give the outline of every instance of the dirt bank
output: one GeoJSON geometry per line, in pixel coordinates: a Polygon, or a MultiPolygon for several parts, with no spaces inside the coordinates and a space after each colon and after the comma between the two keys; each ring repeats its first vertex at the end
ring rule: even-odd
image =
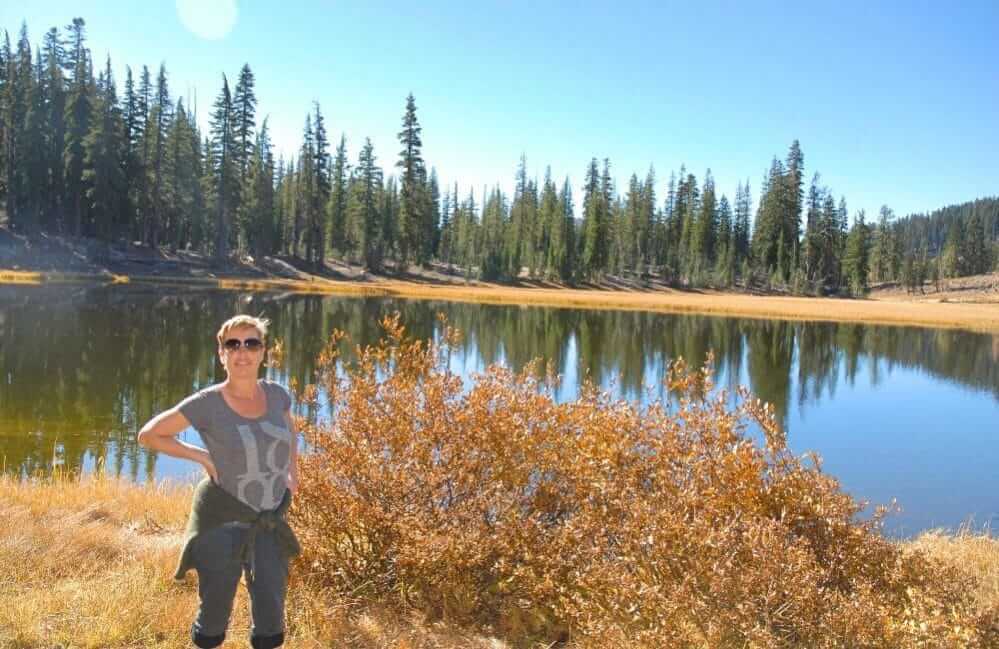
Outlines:
{"type": "Polygon", "coordinates": [[[243,290],[285,290],[366,296],[384,296],[507,304],[702,313],[745,317],[827,321],[846,321],[962,328],[999,334],[999,274],[948,280],[914,295],[895,285],[876,286],[868,299],[818,298],[712,290],[680,290],[653,281],[643,285],[613,278],[572,288],[556,282],[524,279],[512,285],[466,280],[456,271],[442,266],[374,276],[358,266],[330,260],[320,269],[305,266],[301,261],[281,257],[245,258],[218,264],[208,257],[190,251],[155,250],[144,246],[102,247],[91,241],[42,235],[29,241],[0,228],[0,281],[28,283],[59,281],[151,282],[216,287],[243,290]]]}

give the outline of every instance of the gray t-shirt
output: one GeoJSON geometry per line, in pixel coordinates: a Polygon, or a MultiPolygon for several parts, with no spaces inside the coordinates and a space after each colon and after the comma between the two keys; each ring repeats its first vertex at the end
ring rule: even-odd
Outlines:
{"type": "Polygon", "coordinates": [[[257,511],[273,509],[281,502],[286,486],[286,476],[289,468],[292,437],[284,419],[284,414],[291,407],[291,400],[286,390],[278,384],[270,381],[259,380],[267,401],[267,411],[262,417],[253,419],[240,416],[225,401],[221,392],[221,384],[212,385],[188,397],[179,404],[178,408],[200,435],[216,468],[220,487],[257,511]]]}

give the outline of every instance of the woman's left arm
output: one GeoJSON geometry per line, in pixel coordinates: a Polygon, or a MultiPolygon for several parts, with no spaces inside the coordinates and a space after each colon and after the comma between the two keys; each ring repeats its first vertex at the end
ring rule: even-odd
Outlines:
{"type": "Polygon", "coordinates": [[[298,436],[294,421],[289,409],[284,412],[284,418],[288,429],[291,435],[290,453],[289,460],[289,470],[286,483],[293,496],[297,491],[299,482],[298,477],[298,436]]]}

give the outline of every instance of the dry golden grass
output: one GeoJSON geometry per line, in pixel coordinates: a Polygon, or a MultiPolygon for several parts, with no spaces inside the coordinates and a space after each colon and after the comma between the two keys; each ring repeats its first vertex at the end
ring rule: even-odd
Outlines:
{"type": "MultiPolygon", "coordinates": [[[[5,496],[0,505],[0,605],[0,645],[3,649],[52,648],[138,648],[177,649],[190,646],[186,632],[197,605],[195,578],[177,585],[170,579],[179,550],[180,533],[189,508],[190,488],[170,484],[138,485],[125,480],[92,474],[20,481],[0,476],[0,492],[5,496]]],[[[366,649],[505,649],[508,644],[440,622],[432,623],[416,612],[406,613],[376,605],[362,606],[337,597],[308,591],[300,582],[291,589],[289,608],[289,649],[333,646],[366,649]]],[[[950,535],[932,531],[902,547],[922,551],[979,577],[976,601],[982,606],[999,604],[999,540],[987,534],[950,535]]],[[[249,624],[245,591],[241,588],[225,648],[246,647],[249,624]]]]}
{"type": "Polygon", "coordinates": [[[115,283],[128,283],[131,279],[126,275],[104,274],[97,274],[77,272],[49,272],[23,271],[4,269],[0,269],[0,284],[18,284],[37,285],[45,283],[90,282],[97,281],[115,283]]]}
{"type": "MultiPolygon", "coordinates": [[[[384,295],[400,297],[498,304],[523,304],[594,309],[618,309],[673,313],[696,313],[768,319],[863,322],[879,324],[914,325],[967,329],[986,332],[999,332],[999,304],[918,303],[903,301],[766,296],[715,291],[687,292],[674,290],[658,291],[628,291],[610,290],[519,288],[496,286],[473,287],[433,286],[413,283],[385,281],[384,295]]],[[[337,286],[331,290],[338,292],[341,288],[337,286]]]]}
{"type": "Polygon", "coordinates": [[[0,270],[0,283],[11,284],[41,284],[46,279],[42,273],[36,272],[9,270],[0,270]]]}
{"type": "MultiPolygon", "coordinates": [[[[192,572],[184,583],[171,580],[180,549],[181,534],[190,506],[191,486],[165,482],[144,486],[98,473],[81,476],[61,475],[20,481],[8,476],[0,477],[0,613],[0,649],[54,648],[122,649],[127,648],[185,649],[191,646],[188,631],[197,607],[197,583],[192,572]]],[[[352,647],[363,649],[422,649],[453,647],[500,649],[505,644],[462,631],[425,623],[417,616],[401,616],[373,605],[363,610],[342,600],[309,592],[298,586],[289,593],[287,648],[352,647]]],[[[224,648],[248,647],[249,625],[247,594],[241,586],[224,648]]]]}
{"type": "MultiPolygon", "coordinates": [[[[392,297],[497,304],[533,305],[595,309],[619,309],[674,313],[699,313],[757,318],[817,321],[840,321],[971,329],[977,331],[999,333],[999,302],[977,304],[884,299],[877,300],[765,296],[715,291],[690,292],[674,290],[636,290],[552,288],[522,288],[483,283],[468,285],[441,285],[381,278],[371,281],[337,281],[318,278],[311,280],[133,276],[113,275],[111,281],[117,283],[129,281],[212,287],[235,290],[275,290],[343,295],[392,297]]],[[[18,271],[0,271],[0,283],[32,283],[85,280],[108,281],[109,276],[59,273],[22,273],[18,271]]]]}
{"type": "Polygon", "coordinates": [[[954,534],[941,530],[934,530],[923,533],[916,540],[903,544],[907,550],[920,551],[949,565],[956,567],[977,577],[977,587],[974,594],[976,601],[983,606],[999,606],[999,540],[988,529],[977,533],[963,528],[954,534]]]}

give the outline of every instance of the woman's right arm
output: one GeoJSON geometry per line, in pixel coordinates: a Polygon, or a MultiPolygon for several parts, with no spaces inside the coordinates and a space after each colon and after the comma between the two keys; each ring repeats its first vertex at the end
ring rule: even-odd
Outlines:
{"type": "Polygon", "coordinates": [[[157,415],[150,420],[140,429],[137,438],[139,444],[157,452],[161,452],[174,457],[191,460],[201,464],[212,479],[217,483],[218,478],[216,469],[207,450],[187,443],[177,439],[177,435],[191,425],[189,421],[176,407],[167,410],[157,415]]]}

